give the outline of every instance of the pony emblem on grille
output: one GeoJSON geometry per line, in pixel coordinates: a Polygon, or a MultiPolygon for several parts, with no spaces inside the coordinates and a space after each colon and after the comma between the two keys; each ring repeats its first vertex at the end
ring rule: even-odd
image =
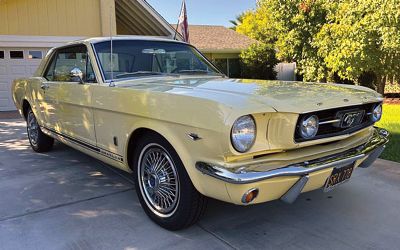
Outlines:
{"type": "Polygon", "coordinates": [[[346,113],[342,116],[341,124],[342,129],[343,128],[347,128],[360,124],[361,121],[363,117],[364,113],[363,111],[356,111],[352,112],[346,113]]]}

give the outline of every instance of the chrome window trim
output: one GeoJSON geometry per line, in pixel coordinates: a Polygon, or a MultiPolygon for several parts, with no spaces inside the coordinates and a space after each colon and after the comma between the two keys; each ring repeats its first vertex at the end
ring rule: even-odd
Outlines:
{"type": "Polygon", "coordinates": [[[98,54],[96,50],[94,45],[98,43],[97,41],[96,43],[92,43],[90,44],[96,60],[96,66],[100,72],[101,78],[103,83],[108,83],[112,82],[108,80],[105,80],[104,74],[102,68],[100,66],[100,61],[98,57],[98,54]]]}
{"type": "MultiPolygon", "coordinates": [[[[85,46],[87,50],[86,61],[89,57],[90,60],[89,51],[89,47],[84,43],[72,43],[74,44],[70,44],[54,48],[50,49],[48,53],[51,53],[47,56],[50,58],[46,62],[41,73],[40,72],[40,76],[47,80],[45,81],[50,83],[54,82],[55,83],[75,83],[77,82],[61,81],[49,81],[45,76],[46,73],[48,69],[50,63],[55,59],[54,56],[56,56],[59,50],[63,49],[68,48],[79,46],[85,46]]],[[[83,83],[86,84],[91,84],[96,85],[94,84],[99,84],[98,77],[95,71],[96,70],[93,70],[95,75],[96,81],[95,83],[85,82],[83,83]]],[[[93,63],[91,59],[90,62],[92,65],[92,69],[93,67],[93,63]]]]}
{"type": "MultiPolygon", "coordinates": [[[[99,60],[97,50],[96,52],[95,46],[96,44],[105,42],[109,42],[111,40],[105,40],[103,41],[99,41],[90,43],[97,62],[97,66],[101,74],[102,80],[102,82],[110,84],[112,82],[116,82],[129,80],[129,79],[120,79],[106,80],[105,77],[104,73],[99,60]]],[[[155,42],[173,43],[186,45],[194,49],[201,57],[203,59],[209,63],[216,71],[225,77],[227,77],[224,73],[219,70],[213,63],[200,52],[197,48],[190,44],[174,40],[168,41],[161,41],[155,40],[155,42]]],[[[126,39],[122,39],[120,40],[115,40],[118,41],[153,41],[151,40],[144,40],[126,39]]],[[[150,78],[148,77],[150,76],[140,76],[138,77],[130,78],[130,80],[134,79],[150,78]]],[[[220,77],[219,75],[217,76],[209,76],[212,77],[220,77]]],[[[154,77],[153,75],[149,77],[154,77]]]]}

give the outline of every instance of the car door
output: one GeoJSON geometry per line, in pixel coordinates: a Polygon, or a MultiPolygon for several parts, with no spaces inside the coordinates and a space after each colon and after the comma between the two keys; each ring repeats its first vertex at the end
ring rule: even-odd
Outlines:
{"type": "Polygon", "coordinates": [[[47,128],[73,142],[86,146],[96,145],[96,139],[94,126],[93,113],[91,106],[92,100],[92,88],[97,82],[94,74],[92,65],[87,52],[87,48],[84,44],[62,47],[56,51],[52,60],[45,74],[47,81],[42,83],[42,88],[44,92],[44,96],[42,104],[45,115],[45,123],[47,128]],[[81,72],[81,77],[75,77],[72,73],[81,72]]]}

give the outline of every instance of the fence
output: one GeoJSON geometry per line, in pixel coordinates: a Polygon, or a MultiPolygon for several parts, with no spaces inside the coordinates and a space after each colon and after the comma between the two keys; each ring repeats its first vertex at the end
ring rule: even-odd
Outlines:
{"type": "Polygon", "coordinates": [[[400,94],[400,78],[395,76],[393,77],[389,77],[387,83],[386,81],[385,90],[385,94],[400,94]]]}

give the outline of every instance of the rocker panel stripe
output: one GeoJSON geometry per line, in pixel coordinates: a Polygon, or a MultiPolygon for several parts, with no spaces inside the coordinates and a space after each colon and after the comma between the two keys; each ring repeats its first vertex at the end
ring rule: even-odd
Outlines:
{"type": "Polygon", "coordinates": [[[46,130],[50,133],[60,137],[67,140],[72,143],[76,144],[86,149],[90,150],[94,152],[102,155],[113,160],[123,163],[124,161],[123,156],[101,148],[73,137],[66,135],[49,128],[42,126],[40,127],[45,130],[46,130]]]}

